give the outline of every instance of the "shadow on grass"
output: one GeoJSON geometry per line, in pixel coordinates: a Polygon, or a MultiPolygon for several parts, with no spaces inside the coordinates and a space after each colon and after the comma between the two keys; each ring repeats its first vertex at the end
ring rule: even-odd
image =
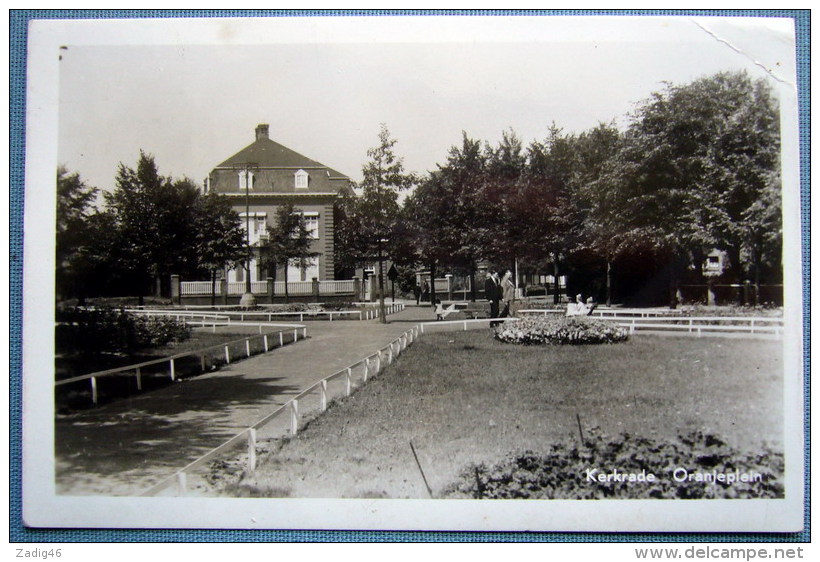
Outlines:
{"type": "Polygon", "coordinates": [[[277,405],[271,400],[272,396],[298,393],[298,387],[279,384],[280,378],[248,378],[240,374],[232,375],[221,373],[220,375],[175,383],[161,391],[145,394],[95,409],[58,417],[55,426],[55,451],[57,462],[57,479],[69,487],[75,473],[85,477],[104,476],[128,482],[138,478],[140,471],[165,467],[180,468],[231,437],[243,426],[257,417],[259,409],[271,410],[277,405]]]}

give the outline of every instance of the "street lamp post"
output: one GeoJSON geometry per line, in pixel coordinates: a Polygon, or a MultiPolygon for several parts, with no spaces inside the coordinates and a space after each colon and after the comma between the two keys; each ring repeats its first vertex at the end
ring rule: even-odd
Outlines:
{"type": "Polygon", "coordinates": [[[251,269],[252,249],[250,241],[250,207],[249,198],[250,176],[251,170],[256,170],[259,166],[255,163],[246,163],[234,169],[244,170],[245,180],[246,232],[246,252],[245,275],[245,292],[242,296],[240,302],[240,306],[247,308],[255,306],[256,302],[252,292],[251,273],[251,269]]]}
{"type": "Polygon", "coordinates": [[[383,263],[383,253],[382,246],[387,240],[380,235],[378,239],[378,255],[379,271],[378,275],[379,297],[379,305],[380,323],[386,324],[387,322],[385,311],[384,284],[383,263]]]}

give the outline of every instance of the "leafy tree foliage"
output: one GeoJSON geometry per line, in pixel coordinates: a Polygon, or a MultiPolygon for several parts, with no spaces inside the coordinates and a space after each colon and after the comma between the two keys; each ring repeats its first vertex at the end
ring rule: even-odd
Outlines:
{"type": "Polygon", "coordinates": [[[669,86],[640,105],[624,138],[624,143],[605,180],[620,201],[620,238],[646,240],[655,251],[667,256],[670,264],[670,305],[675,306],[675,284],[688,267],[698,269],[704,255],[711,247],[729,252],[735,279],[743,278],[750,269],[760,269],[763,253],[752,249],[761,247],[763,232],[779,231],[779,212],[775,211],[765,216],[756,210],[760,201],[778,191],[779,118],[770,88],[762,81],[753,82],[746,73],[722,73],[682,86],[669,86]]]}
{"type": "Polygon", "coordinates": [[[56,285],[58,294],[64,297],[81,293],[83,271],[86,267],[84,256],[88,252],[89,232],[88,220],[92,210],[92,206],[98,192],[96,188],[88,186],[77,173],[69,173],[65,166],[59,166],[57,172],[56,180],[57,188],[56,232],[56,285]]]}
{"type": "Polygon", "coordinates": [[[216,273],[224,267],[234,267],[246,258],[246,243],[245,232],[242,227],[239,215],[233,210],[229,201],[225,196],[213,192],[197,198],[195,206],[193,227],[195,240],[195,253],[198,267],[210,273],[212,304],[215,304],[216,288],[216,273]]]}
{"type": "Polygon", "coordinates": [[[384,322],[384,272],[383,259],[386,253],[399,254],[399,249],[407,237],[399,235],[401,206],[399,202],[399,195],[412,186],[416,181],[413,175],[405,172],[402,158],[396,155],[395,148],[397,140],[392,138],[386,125],[382,124],[378,136],[379,144],[367,151],[368,160],[362,168],[361,196],[357,199],[355,213],[358,218],[356,224],[359,230],[355,235],[359,240],[356,247],[362,258],[378,262],[378,277],[380,301],[382,312],[380,319],[384,322]]]}
{"type": "Polygon", "coordinates": [[[119,269],[128,272],[132,281],[131,290],[135,290],[141,299],[153,281],[167,283],[170,273],[176,273],[186,277],[195,277],[200,266],[196,253],[191,251],[197,244],[195,229],[197,203],[200,193],[196,185],[187,178],[176,180],[160,175],[153,156],[141,151],[136,170],[121,163],[116,176],[114,190],[104,195],[108,213],[112,214],[117,240],[117,251],[114,258],[119,269]]]}
{"type": "Polygon", "coordinates": [[[289,296],[287,287],[288,277],[288,265],[303,267],[310,265],[311,261],[321,254],[311,250],[312,241],[311,234],[307,227],[303,214],[295,209],[291,202],[276,208],[276,225],[268,227],[268,244],[262,247],[261,261],[263,266],[275,274],[277,266],[282,266],[284,270],[285,292],[285,299],[288,300],[289,296]]]}
{"type": "MultiPolygon", "coordinates": [[[[486,241],[492,239],[494,211],[488,208],[481,196],[485,181],[486,161],[480,142],[471,139],[463,132],[462,145],[450,149],[447,163],[431,173],[418,186],[411,197],[406,201],[404,212],[408,238],[412,240],[412,250],[417,259],[433,270],[440,264],[472,276],[479,260],[484,257],[486,241]]],[[[475,282],[472,278],[473,297],[475,301],[475,282]]]]}

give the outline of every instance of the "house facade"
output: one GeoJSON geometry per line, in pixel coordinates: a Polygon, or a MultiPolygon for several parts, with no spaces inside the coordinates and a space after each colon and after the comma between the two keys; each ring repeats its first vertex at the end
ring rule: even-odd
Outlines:
{"type": "MultiPolygon", "coordinates": [[[[259,124],[255,130],[255,141],[218,165],[211,171],[205,183],[206,192],[213,191],[231,198],[233,209],[241,216],[243,229],[248,227],[252,258],[250,265],[251,282],[262,281],[275,274],[259,267],[259,247],[267,241],[267,227],[274,224],[277,208],[291,202],[297,211],[303,215],[313,240],[311,250],[320,254],[312,263],[292,264],[288,266],[288,281],[332,280],[334,276],[334,204],[342,193],[351,190],[350,178],[325,165],[304,156],[270,139],[268,124],[259,124]]],[[[245,282],[246,272],[240,267],[226,272],[228,282],[245,282]]],[[[280,267],[275,276],[283,280],[284,268],[280,267]]]]}

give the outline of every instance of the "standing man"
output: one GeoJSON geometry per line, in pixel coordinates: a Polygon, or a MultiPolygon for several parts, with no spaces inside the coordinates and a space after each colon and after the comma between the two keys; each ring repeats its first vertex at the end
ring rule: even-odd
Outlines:
{"type": "Polygon", "coordinates": [[[500,317],[508,317],[511,311],[512,302],[515,298],[515,286],[511,280],[512,276],[512,271],[507,269],[499,287],[501,294],[501,298],[504,304],[502,312],[500,313],[500,317]]]}
{"type": "MultiPolygon", "coordinates": [[[[496,271],[488,271],[486,275],[485,288],[485,297],[490,304],[490,318],[497,318],[499,314],[500,287],[496,278],[497,276],[496,271]]],[[[490,327],[495,326],[498,322],[491,322],[490,327]]]]}

